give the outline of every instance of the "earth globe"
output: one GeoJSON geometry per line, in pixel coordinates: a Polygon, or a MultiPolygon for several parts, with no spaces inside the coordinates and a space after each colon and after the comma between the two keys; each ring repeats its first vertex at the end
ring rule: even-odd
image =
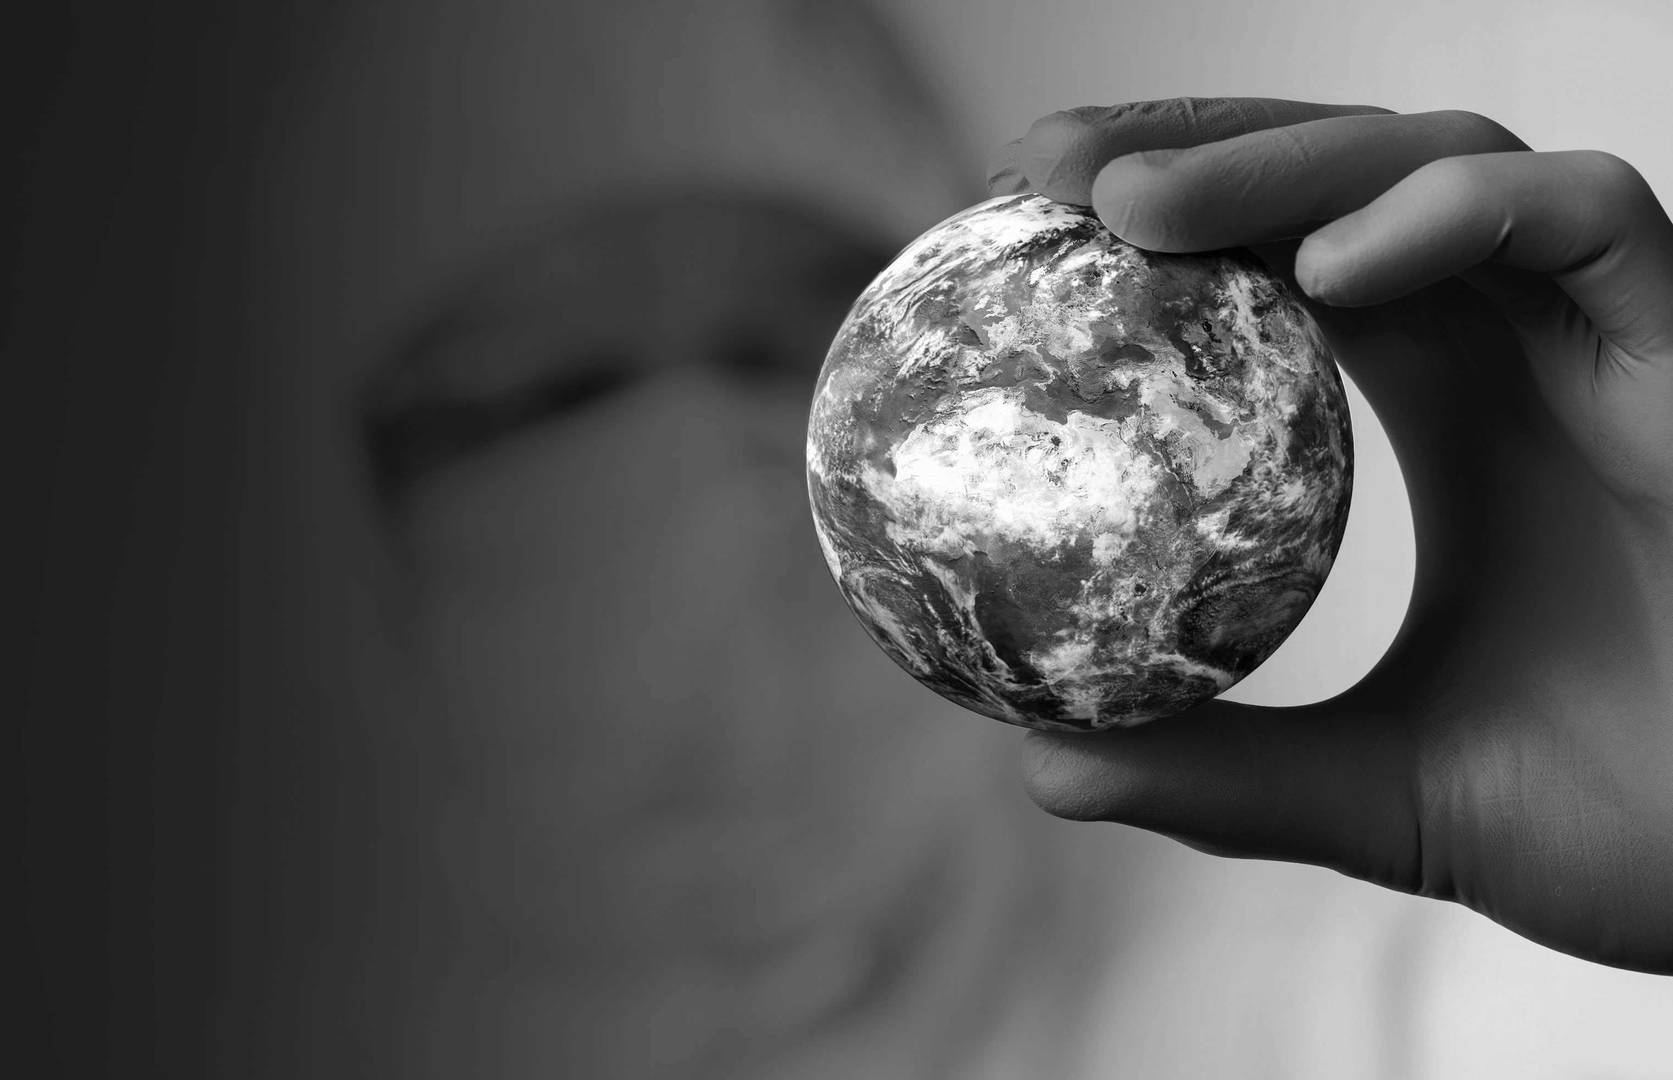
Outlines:
{"type": "Polygon", "coordinates": [[[1348,404],[1333,356],[1317,325],[1286,284],[1246,251],[1184,256],[1149,253],[1118,240],[1091,211],[1030,193],[990,200],[950,217],[907,246],[856,300],[831,345],[817,382],[808,424],[807,481],[817,537],[835,582],[867,633],[902,668],[944,697],[995,720],[1044,730],[1089,731],[1140,724],[1181,712],[1228,689],[1272,654],[1308,611],[1335,559],[1349,508],[1353,457],[1348,404]]]}

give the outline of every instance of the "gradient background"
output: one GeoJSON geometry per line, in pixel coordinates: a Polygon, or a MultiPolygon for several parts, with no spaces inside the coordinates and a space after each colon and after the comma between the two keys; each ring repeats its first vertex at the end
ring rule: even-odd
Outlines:
{"type": "MultiPolygon", "coordinates": [[[[1673,139],[1665,135],[1673,102],[1663,72],[1673,37],[1673,9],[1655,0],[1609,0],[1581,5],[1500,0],[1416,0],[1394,4],[1284,0],[1234,5],[1207,0],[1138,0],[1122,3],[1049,0],[1023,5],[985,0],[931,0],[890,5],[976,143],[993,148],[1019,135],[1039,116],[1065,106],[1188,95],[1249,95],[1370,103],[1408,112],[1461,107],[1497,119],[1537,150],[1607,147],[1633,161],[1666,203],[1673,201],[1673,139]]],[[[1210,975],[1250,924],[1263,917],[1271,930],[1305,918],[1309,929],[1270,960],[1276,966],[1336,954],[1317,968],[1319,979],[1367,954],[1367,943],[1391,923],[1411,950],[1400,963],[1423,1004],[1407,1032],[1390,1039],[1391,1076],[1673,1076],[1673,1061],[1660,1046],[1673,1019],[1673,993],[1664,980],[1605,971],[1523,945],[1501,929],[1458,910],[1365,892],[1314,868],[1217,864],[1183,859],[1171,870],[1190,896],[1239,896],[1240,916],[1208,900],[1192,910],[1209,936],[1224,936],[1217,961],[1175,956],[1156,960],[1156,976],[1172,986],[1188,980],[1203,1003],[1223,994],[1227,1007],[1250,986],[1210,975]]],[[[1396,463],[1362,396],[1350,386],[1356,434],[1356,490],[1348,530],[1333,574],[1308,617],[1274,657],[1227,695],[1234,700],[1277,705],[1320,700],[1347,687],[1373,665],[1396,631],[1411,586],[1412,536],[1396,463]]],[[[1168,1036],[1132,1038],[1109,1039],[1109,1060],[1127,1063],[1132,1075],[1193,1075],[1168,1036]]],[[[1192,1049],[1199,1075],[1236,1075],[1239,1064],[1207,1048],[1210,1038],[1192,1049]]],[[[1115,991],[1113,1009],[1146,1008],[1142,993],[1115,991]]],[[[1310,1048],[1326,1060],[1343,1049],[1315,1036],[1310,1048]]],[[[1356,1037],[1344,1022],[1336,1034],[1350,1043],[1356,1037]]]]}
{"type": "MultiPolygon", "coordinates": [[[[1311,867],[1216,860],[1147,833],[1054,823],[1028,806],[1014,777],[1015,734],[929,699],[862,638],[818,564],[799,490],[799,415],[821,334],[872,260],[981,194],[982,157],[1055,108],[1177,95],[1265,95],[1484,112],[1541,149],[1597,147],[1628,157],[1673,200],[1666,69],[1673,15],[1659,0],[1597,0],[1582,7],[1503,2],[1070,3],[906,0],[879,6],[880,24],[807,3],[621,4],[60,5],[30,12],[4,42],[11,192],[5,202],[6,485],[21,553],[5,562],[7,602],[27,644],[14,653],[25,886],[25,1059],[63,1076],[624,1076],[1667,1077],[1673,982],[1588,965],[1531,945],[1464,909],[1403,897],[1311,867]],[[487,265],[484,368],[438,366],[433,382],[465,395],[526,376],[526,358],[578,332],[545,323],[541,290],[575,272],[569,242],[517,251],[630,176],[664,193],[702,182],[756,195],[794,190],[820,219],[716,215],[692,242],[790,260],[843,251],[833,288],[775,292],[799,366],[764,379],[749,348],[616,387],[497,457],[427,486],[392,529],[364,459],[366,371],[447,316],[487,265]],[[610,432],[649,417],[638,440],[610,443],[610,432]],[[801,13],[762,38],[767,9],[801,13]]],[[[1338,569],[1302,629],[1235,697],[1274,704],[1324,698],[1370,667],[1399,624],[1413,559],[1396,466],[1356,395],[1359,468],[1354,510],[1338,569]]],[[[674,317],[750,302],[784,282],[747,254],[666,286],[674,317]]],[[[607,330],[637,325],[608,292],[585,303],[607,330]]]]}

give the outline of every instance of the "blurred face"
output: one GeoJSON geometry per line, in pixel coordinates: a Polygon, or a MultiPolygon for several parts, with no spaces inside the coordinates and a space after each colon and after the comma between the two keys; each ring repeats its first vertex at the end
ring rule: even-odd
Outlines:
{"type": "MultiPolygon", "coordinates": [[[[917,1002],[894,1038],[918,1042],[971,1021],[968,990],[987,970],[967,941],[998,917],[1000,901],[965,902],[1020,874],[1006,859],[994,793],[1012,785],[1009,735],[939,703],[881,657],[839,602],[808,525],[802,463],[806,406],[820,358],[847,305],[900,242],[975,198],[947,141],[866,20],[813,4],[739,4],[699,16],[676,3],[595,5],[592,11],[498,0],[452,11],[405,7],[396,26],[354,27],[300,91],[281,133],[258,230],[264,384],[251,417],[259,464],[250,513],[272,594],[257,606],[278,646],[253,658],[262,728],[314,724],[330,771],[331,890],[313,944],[363,955],[367,993],[400,1022],[407,1068],[445,1075],[565,1063],[580,1075],[632,1075],[678,1061],[691,1073],[806,1060],[855,1063],[863,1017],[917,1002]]],[[[868,1033],[869,1055],[897,1053],[868,1033]]]]}

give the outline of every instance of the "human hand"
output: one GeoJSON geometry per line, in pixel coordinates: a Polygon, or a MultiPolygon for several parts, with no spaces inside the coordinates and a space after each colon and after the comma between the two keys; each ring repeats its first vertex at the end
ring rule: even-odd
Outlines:
{"type": "Polygon", "coordinates": [[[1060,817],[1136,824],[1217,854],[1315,863],[1404,891],[1462,902],[1529,938],[1580,957],[1628,968],[1673,974],[1673,225],[1642,177],[1618,158],[1595,152],[1536,153],[1498,124],[1471,113],[1390,114],[1387,110],[1254,99],[1183,99],[1052,113],[1004,151],[990,185],[996,195],[1028,190],[1094,208],[1116,235],[1151,251],[1186,252],[1250,245],[1298,289],[1386,428],[1410,493],[1418,559],[1413,599],[1396,642],[1365,680],[1330,702],[1282,710],[1217,701],[1153,725],[1092,735],[1029,734],[1025,779],[1034,801],[1060,817]]]}

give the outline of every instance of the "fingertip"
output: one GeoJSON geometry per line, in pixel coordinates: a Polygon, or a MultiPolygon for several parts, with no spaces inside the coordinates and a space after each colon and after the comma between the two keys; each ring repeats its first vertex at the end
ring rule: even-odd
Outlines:
{"type": "Polygon", "coordinates": [[[986,185],[990,196],[1016,195],[1029,190],[1029,183],[1020,163],[1020,154],[1023,140],[1019,138],[1007,143],[994,153],[988,164],[986,185]]]}
{"type": "Polygon", "coordinates": [[[1055,817],[1077,821],[1107,820],[1107,800],[1102,796],[1109,780],[1107,773],[1100,773],[1076,743],[1077,737],[1031,730],[1023,741],[1022,769],[1025,792],[1038,808],[1055,817]]]}
{"type": "Polygon", "coordinates": [[[1077,205],[1091,205],[1091,182],[1102,162],[1097,157],[1096,125],[1080,111],[1058,111],[1035,120],[1021,141],[1019,161],[1023,174],[1034,189],[1057,201],[1077,205]]]}
{"type": "Polygon", "coordinates": [[[1348,264],[1344,245],[1330,230],[1320,230],[1305,238],[1296,252],[1294,271],[1296,283],[1307,296],[1321,303],[1333,306],[1354,306],[1354,292],[1345,270],[1348,264]]]}
{"type": "Polygon", "coordinates": [[[1372,238],[1365,236],[1359,215],[1349,215],[1308,235],[1297,250],[1294,274],[1297,286],[1311,299],[1326,306],[1341,308],[1369,307],[1386,302],[1429,283],[1429,279],[1412,277],[1411,269],[1398,253],[1380,255],[1370,246],[1372,238]]]}
{"type": "Polygon", "coordinates": [[[1176,223],[1180,189],[1167,180],[1167,167],[1179,152],[1162,150],[1129,154],[1110,161],[1097,173],[1090,195],[1091,204],[1106,227],[1126,242],[1148,250],[1166,252],[1189,249],[1179,246],[1180,238],[1176,223]]]}
{"type": "Polygon", "coordinates": [[[1023,747],[1023,788],[1036,806],[1054,816],[1068,820],[1116,822],[1160,830],[1170,824],[1170,816],[1194,787],[1194,771],[1177,749],[1200,738],[1200,721],[1219,715],[1215,705],[1209,704],[1165,720],[1088,732],[1029,732],[1023,747]]]}

